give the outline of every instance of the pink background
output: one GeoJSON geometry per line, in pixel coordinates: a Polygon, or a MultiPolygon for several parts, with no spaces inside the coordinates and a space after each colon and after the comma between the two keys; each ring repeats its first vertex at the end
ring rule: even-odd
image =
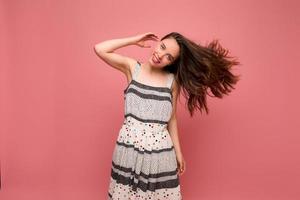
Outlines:
{"type": "MultiPolygon", "coordinates": [[[[300,200],[300,177],[299,84],[300,65],[299,56],[299,38],[300,32],[299,1],[269,0],[252,1],[222,0],[148,1],[135,0],[129,1],[111,1],[81,0],[75,1],[7,0],[0,3],[0,42],[1,66],[0,70],[1,150],[1,164],[2,186],[0,193],[0,200],[81,200],[106,199],[111,167],[111,157],[119,129],[124,118],[123,90],[128,85],[125,76],[102,61],[96,56],[93,50],[94,45],[103,40],[130,36],[150,31],[162,36],[172,31],[178,31],[196,42],[204,44],[217,37],[224,47],[228,48],[233,56],[237,56],[242,64],[234,72],[243,76],[231,94],[223,99],[209,98],[208,103],[210,114],[205,116],[198,113],[191,119],[184,106],[185,102],[182,95],[178,107],[178,125],[183,154],[187,162],[187,170],[180,180],[184,200],[300,200]]],[[[145,61],[151,50],[132,46],[121,48],[118,52],[145,61]]]]}

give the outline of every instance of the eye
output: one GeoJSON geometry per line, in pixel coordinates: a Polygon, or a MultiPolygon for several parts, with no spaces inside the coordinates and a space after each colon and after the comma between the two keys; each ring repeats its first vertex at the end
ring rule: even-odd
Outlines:
{"type": "Polygon", "coordinates": [[[171,61],[172,60],[170,55],[168,55],[168,59],[171,61]]]}
{"type": "Polygon", "coordinates": [[[163,45],[161,45],[160,46],[163,50],[163,45]]]}

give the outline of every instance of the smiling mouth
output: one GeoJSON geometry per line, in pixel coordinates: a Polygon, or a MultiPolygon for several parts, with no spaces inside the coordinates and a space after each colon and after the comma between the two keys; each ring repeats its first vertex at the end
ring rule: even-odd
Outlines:
{"type": "Polygon", "coordinates": [[[152,60],[156,63],[160,63],[160,61],[157,57],[155,53],[153,55],[153,59],[152,60]]]}

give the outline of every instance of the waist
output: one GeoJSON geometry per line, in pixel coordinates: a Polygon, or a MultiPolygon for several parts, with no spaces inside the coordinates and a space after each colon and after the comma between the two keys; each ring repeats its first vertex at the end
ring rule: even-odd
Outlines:
{"type": "Polygon", "coordinates": [[[167,127],[167,123],[161,124],[163,123],[147,122],[146,120],[146,122],[135,118],[131,116],[128,116],[124,118],[123,126],[124,126],[131,129],[135,129],[138,131],[147,131],[152,130],[156,132],[159,131],[168,131],[167,127]]]}

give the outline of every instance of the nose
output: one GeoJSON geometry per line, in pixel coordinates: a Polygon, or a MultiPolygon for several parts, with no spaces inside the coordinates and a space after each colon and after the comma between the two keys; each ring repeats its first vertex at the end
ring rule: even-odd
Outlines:
{"type": "Polygon", "coordinates": [[[163,56],[158,50],[156,53],[157,57],[158,55],[159,60],[161,60],[163,56]]]}
{"type": "Polygon", "coordinates": [[[161,60],[161,56],[160,53],[157,52],[157,55],[160,60],[161,60]]]}

